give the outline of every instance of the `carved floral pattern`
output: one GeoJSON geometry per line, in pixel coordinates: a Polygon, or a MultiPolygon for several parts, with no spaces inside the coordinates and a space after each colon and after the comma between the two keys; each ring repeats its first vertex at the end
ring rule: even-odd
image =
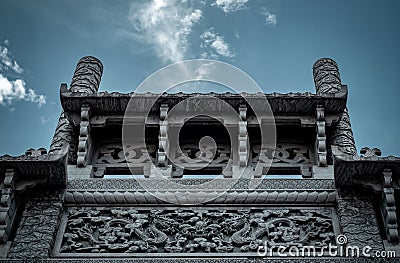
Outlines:
{"type": "Polygon", "coordinates": [[[107,208],[76,207],[68,209],[66,227],[62,237],[62,243],[59,250],[60,254],[69,253],[212,253],[257,252],[258,246],[268,242],[269,246],[290,245],[299,246],[312,245],[319,247],[334,243],[334,235],[331,209],[226,209],[167,209],[107,208]]]}
{"type": "Polygon", "coordinates": [[[267,159],[273,159],[272,163],[300,164],[309,164],[310,162],[309,150],[306,146],[294,144],[285,144],[281,143],[277,144],[275,149],[268,148],[266,149],[260,150],[260,145],[256,145],[252,147],[252,162],[255,163],[259,162],[267,163],[267,159]]]}
{"type": "Polygon", "coordinates": [[[59,224],[62,207],[61,197],[59,193],[54,194],[52,193],[45,193],[42,197],[33,199],[28,202],[22,216],[18,230],[11,246],[8,258],[48,258],[54,241],[56,231],[59,224]]]}
{"type": "Polygon", "coordinates": [[[125,151],[124,153],[123,147],[121,143],[111,143],[109,144],[105,144],[100,147],[98,157],[96,161],[97,164],[110,164],[127,163],[125,162],[134,163],[147,163],[151,161],[155,161],[156,146],[148,144],[146,149],[145,149],[138,145],[126,145],[125,151]]]}
{"type": "Polygon", "coordinates": [[[338,200],[338,212],[342,233],[345,234],[348,240],[347,245],[363,247],[364,246],[370,246],[374,250],[382,250],[383,248],[380,233],[376,216],[373,212],[374,208],[371,200],[341,199],[338,200]]]}
{"type": "Polygon", "coordinates": [[[210,145],[205,145],[203,149],[199,149],[198,144],[185,144],[180,147],[182,151],[178,150],[176,152],[176,157],[174,163],[185,165],[186,160],[188,156],[191,162],[197,163],[201,163],[205,162],[206,163],[212,158],[210,165],[227,164],[230,158],[231,151],[229,145],[218,145],[216,150],[210,145]]]}

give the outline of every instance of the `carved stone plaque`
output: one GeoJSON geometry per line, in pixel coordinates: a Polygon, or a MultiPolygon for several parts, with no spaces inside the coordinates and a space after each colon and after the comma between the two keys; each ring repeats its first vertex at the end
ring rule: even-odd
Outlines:
{"type": "Polygon", "coordinates": [[[82,256],[87,257],[97,257],[101,254],[123,257],[146,256],[181,256],[197,253],[211,255],[240,255],[257,253],[258,247],[264,245],[266,241],[269,246],[311,246],[320,247],[335,244],[336,216],[334,208],[264,208],[260,207],[222,208],[173,208],[169,207],[161,208],[139,208],[127,207],[123,208],[97,207],[70,207],[65,212],[55,248],[54,255],[58,257],[82,256]]]}

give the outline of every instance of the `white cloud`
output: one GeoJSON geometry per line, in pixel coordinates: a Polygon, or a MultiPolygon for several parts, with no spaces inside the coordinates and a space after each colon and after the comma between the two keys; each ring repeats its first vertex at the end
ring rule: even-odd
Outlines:
{"type": "Polygon", "coordinates": [[[209,58],[217,59],[219,55],[220,56],[231,58],[235,57],[235,54],[228,43],[224,40],[224,37],[219,35],[220,34],[215,33],[214,28],[210,28],[210,29],[204,32],[200,37],[203,41],[200,46],[204,49],[211,49],[204,52],[200,55],[204,58],[211,57],[209,58]]]}
{"type": "MultiPolygon", "coordinates": [[[[0,70],[10,70],[14,72],[14,73],[21,74],[23,71],[23,69],[19,66],[17,62],[10,57],[10,53],[6,47],[4,47],[0,46],[0,70]]],[[[8,42],[6,39],[5,43],[8,42]]]]}
{"type": "MultiPolygon", "coordinates": [[[[26,89],[26,83],[21,76],[23,70],[13,58],[12,60],[9,50],[5,47],[0,46],[0,105],[4,105],[9,104],[16,100],[22,100],[37,103],[39,107],[40,107],[46,103],[46,97],[43,95],[39,95],[32,89],[26,89]],[[18,75],[16,79],[12,80],[7,77],[6,72],[9,72],[14,75],[18,75]]],[[[9,45],[9,41],[7,40],[3,42],[7,45],[9,45]]]]}
{"type": "Polygon", "coordinates": [[[49,117],[44,116],[40,116],[41,122],[43,124],[49,123],[52,119],[49,117]]]}
{"type": "Polygon", "coordinates": [[[247,6],[246,5],[249,0],[217,0],[211,5],[214,6],[215,6],[219,8],[224,12],[226,13],[230,13],[234,12],[247,8],[247,6]]]}
{"type": "Polygon", "coordinates": [[[3,44],[8,46],[9,44],[9,40],[7,39],[3,42],[5,43],[3,44]]]}
{"type": "Polygon", "coordinates": [[[0,74],[0,105],[11,104],[15,100],[23,100],[35,103],[37,103],[40,107],[46,103],[46,97],[43,95],[37,95],[34,90],[30,89],[26,89],[26,82],[22,79],[17,79],[13,81],[0,74]]]}
{"type": "Polygon", "coordinates": [[[188,3],[184,1],[179,2],[174,0],[155,0],[143,2],[134,2],[131,7],[129,18],[135,30],[133,35],[135,39],[143,42],[153,47],[158,56],[162,58],[166,62],[175,62],[183,60],[189,47],[188,38],[192,30],[193,26],[201,22],[203,15],[201,10],[188,7],[188,3]]]}
{"type": "Polygon", "coordinates": [[[260,13],[264,16],[265,24],[267,25],[271,25],[275,26],[277,24],[277,20],[276,15],[270,12],[264,8],[262,8],[262,12],[260,13]]]}

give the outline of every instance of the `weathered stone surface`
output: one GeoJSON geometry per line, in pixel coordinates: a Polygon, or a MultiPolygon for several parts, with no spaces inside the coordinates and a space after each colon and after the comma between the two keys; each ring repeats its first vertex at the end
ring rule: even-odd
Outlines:
{"type": "Polygon", "coordinates": [[[27,203],[20,222],[19,226],[8,255],[8,258],[17,259],[42,258],[49,258],[55,238],[59,223],[62,209],[62,203],[61,194],[57,192],[47,192],[38,197],[30,199],[27,203]]]}
{"type": "Polygon", "coordinates": [[[186,208],[171,209],[121,208],[102,208],[74,207],[69,209],[64,219],[65,226],[60,247],[56,247],[59,254],[65,256],[80,256],[85,253],[94,256],[100,253],[132,253],[136,254],[145,253],[164,253],[168,254],[195,253],[205,253],[223,255],[234,253],[256,253],[259,246],[267,242],[270,247],[312,245],[319,248],[335,242],[334,224],[332,220],[333,209],[326,208],[316,209],[307,209],[289,208],[285,209],[273,208],[266,209],[262,208],[236,208],[200,208],[196,209],[186,208]]]}
{"type": "Polygon", "coordinates": [[[100,60],[91,56],[87,56],[80,59],[76,67],[73,78],[71,84],[71,92],[95,93],[98,91],[101,78],[103,71],[103,66],[100,60]]]}
{"type": "MultiPolygon", "coordinates": [[[[321,59],[314,64],[313,71],[316,93],[196,94],[134,94],[134,113],[128,125],[142,125],[146,135],[144,143],[124,145],[121,133],[125,110],[133,94],[98,92],[103,66],[97,58],[85,57],[78,62],[69,90],[66,84],[61,85],[60,93],[63,110],[48,155],[45,148],[30,149],[22,156],[0,156],[0,180],[1,198],[0,217],[1,257],[68,262],[114,262],[119,261],[155,262],[315,262],[315,258],[264,258],[257,254],[260,245],[294,247],[314,246],[320,250],[325,246],[339,244],[339,237],[347,239],[343,248],[371,246],[373,251],[394,250],[398,252],[399,228],[396,206],[399,200],[400,180],[400,157],[381,157],[378,149],[362,148],[361,157],[357,155],[347,107],[347,86],[342,85],[337,64],[331,59],[321,59]],[[191,113],[213,112],[224,113],[224,107],[232,107],[239,117],[234,120],[223,114],[214,120],[203,116],[190,122],[191,113]],[[276,142],[269,144],[261,143],[260,127],[276,124],[276,142]],[[266,97],[276,118],[255,116],[255,112],[265,110],[266,97]],[[188,124],[188,131],[180,133],[177,143],[169,137],[175,127],[188,124]],[[212,137],[216,146],[202,145],[197,138],[212,137]],[[27,200],[22,214],[14,208],[17,200],[27,200]],[[177,105],[178,116],[169,116],[170,111],[177,105]],[[252,100],[258,109],[252,109],[246,99],[252,100]],[[235,131],[232,136],[226,136],[224,129],[235,131]],[[118,179],[106,179],[105,176],[122,176],[118,179]],[[9,222],[10,215],[14,215],[15,225],[9,222]],[[141,114],[150,107],[149,117],[141,114]],[[156,169],[161,169],[160,176],[155,176],[156,169]],[[213,179],[197,178],[203,176],[217,177],[213,179]],[[239,178],[240,171],[246,176],[239,178]]],[[[326,262],[374,262],[374,258],[325,257],[321,258],[326,262]]],[[[387,262],[380,257],[377,262],[387,262]]]]}

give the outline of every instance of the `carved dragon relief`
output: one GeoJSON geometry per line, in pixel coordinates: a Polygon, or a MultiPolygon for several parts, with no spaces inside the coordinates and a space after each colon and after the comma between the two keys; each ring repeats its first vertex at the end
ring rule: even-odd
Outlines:
{"type": "Polygon", "coordinates": [[[99,253],[236,253],[257,252],[258,246],[268,242],[269,246],[289,245],[300,246],[313,245],[317,247],[335,243],[332,216],[333,210],[328,208],[322,209],[256,209],[252,208],[246,209],[174,209],[170,208],[153,210],[144,208],[103,208],[75,207],[69,209],[63,219],[66,223],[65,229],[59,238],[60,242],[56,248],[59,256],[99,253]]]}

